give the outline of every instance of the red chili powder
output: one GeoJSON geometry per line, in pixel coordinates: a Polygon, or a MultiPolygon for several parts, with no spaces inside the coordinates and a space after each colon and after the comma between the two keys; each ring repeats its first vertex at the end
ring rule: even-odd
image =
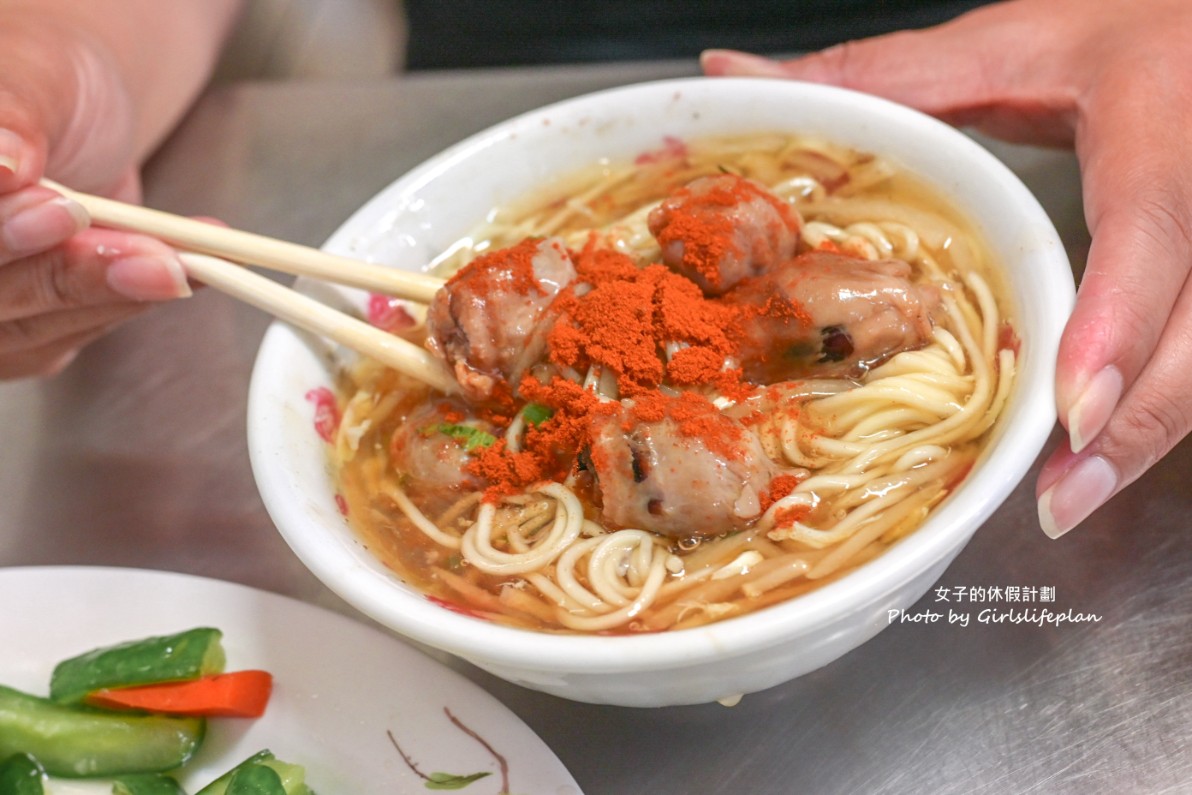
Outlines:
{"type": "Polygon", "coordinates": [[[683,246],[682,262],[685,267],[701,275],[708,284],[716,287],[720,285],[720,263],[729,253],[737,253],[734,228],[726,213],[704,214],[707,209],[717,207],[733,207],[743,199],[736,192],[717,188],[708,191],[695,199],[686,188],[679,191],[675,196],[683,202],[667,206],[667,219],[658,236],[658,242],[664,248],[676,243],[683,246]]]}
{"type": "Polygon", "coordinates": [[[622,388],[627,394],[655,387],[662,381],[663,364],[658,354],[658,342],[654,335],[653,285],[639,280],[605,282],[598,284],[581,297],[573,291],[554,304],[562,310],[562,315],[550,332],[548,339],[552,362],[584,371],[591,364],[602,365],[615,373],[622,388]]]}
{"type": "Polygon", "coordinates": [[[725,360],[736,352],[742,308],[706,298],[696,284],[658,264],[639,268],[627,255],[597,247],[593,237],[581,252],[573,254],[578,280],[554,301],[560,317],[547,338],[552,363],[582,371],[596,364],[614,372],[623,395],[630,396],[655,389],[665,380],[687,387],[707,384],[730,389],[741,380],[738,373],[724,371],[725,360]],[[686,345],[668,364],[665,359],[664,349],[668,342],[686,345]]]}
{"type": "Polygon", "coordinates": [[[670,419],[681,436],[700,439],[710,451],[728,459],[740,458],[743,452],[739,443],[745,431],[743,426],[726,416],[705,396],[692,392],[684,392],[674,397],[657,392],[635,395],[625,429],[629,430],[635,422],[659,422],[665,419],[670,419]]]}
{"type": "Polygon", "coordinates": [[[774,517],[774,527],[788,527],[805,519],[811,512],[811,507],[804,505],[797,505],[779,510],[774,517]]]}
{"type": "Polygon", "coordinates": [[[448,285],[464,280],[472,282],[472,290],[481,295],[498,290],[511,290],[524,296],[532,291],[545,295],[545,290],[535,276],[532,263],[540,248],[542,238],[528,238],[510,247],[480,255],[458,271],[448,281],[448,285]]]}
{"type": "Polygon", "coordinates": [[[490,485],[485,494],[485,499],[490,501],[522,490],[541,481],[562,481],[575,465],[576,454],[587,445],[590,418],[601,411],[612,413],[618,404],[604,403],[593,393],[574,383],[558,378],[545,385],[533,378],[527,378],[520,384],[520,391],[527,401],[547,406],[554,412],[548,421],[527,428],[521,452],[508,451],[502,439],[490,447],[475,451],[474,458],[467,466],[469,472],[486,480],[490,485]]]}
{"type": "MultiPolygon", "coordinates": [[[[766,490],[761,496],[761,512],[764,513],[774,503],[790,494],[802,479],[795,474],[781,474],[771,480],[766,490]]],[[[780,517],[791,508],[779,512],[780,517]]]]}
{"type": "MultiPolygon", "coordinates": [[[[740,369],[725,369],[726,360],[738,353],[744,318],[760,311],[757,307],[706,297],[696,284],[659,264],[639,268],[628,255],[599,247],[594,235],[580,251],[571,253],[578,278],[555,298],[551,308],[557,318],[547,337],[549,362],[581,373],[596,365],[614,374],[622,397],[634,400],[631,416],[635,422],[655,422],[669,417],[683,436],[700,438],[710,450],[726,457],[741,456],[742,425],[720,413],[707,397],[692,390],[671,398],[658,390],[664,382],[685,388],[710,387],[734,399],[743,399],[754,387],[743,383],[740,369]],[[680,346],[668,362],[665,351],[672,342],[680,346]]],[[[500,442],[476,453],[468,471],[490,483],[486,498],[492,500],[546,480],[561,481],[572,471],[578,452],[589,447],[592,419],[599,411],[610,415],[620,410],[619,403],[605,402],[576,384],[557,377],[546,384],[528,377],[519,386],[519,399],[544,405],[555,412],[549,420],[526,431],[521,452],[511,452],[500,442]]],[[[500,407],[509,417],[494,416],[493,409],[485,418],[505,428],[514,411],[512,395],[500,407]]],[[[797,314],[788,303],[765,311],[797,314]]]]}
{"type": "MultiPolygon", "coordinates": [[[[731,213],[725,211],[760,199],[773,208],[787,229],[798,230],[799,222],[787,204],[750,180],[734,175],[726,175],[711,186],[701,185],[697,191],[687,187],[680,189],[659,207],[665,219],[657,236],[658,242],[664,249],[673,244],[682,244],[682,262],[685,267],[700,275],[710,287],[721,287],[721,263],[728,254],[741,254],[731,213]]],[[[755,241],[755,246],[770,239],[763,235],[755,241]]]]}

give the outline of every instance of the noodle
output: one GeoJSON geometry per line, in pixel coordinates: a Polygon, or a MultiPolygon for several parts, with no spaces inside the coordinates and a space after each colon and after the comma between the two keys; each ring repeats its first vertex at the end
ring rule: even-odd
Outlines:
{"type": "MultiPolygon", "coordinates": [[[[913,179],[879,158],[808,138],[772,135],[691,143],[676,152],[625,167],[604,165],[523,204],[500,209],[435,262],[439,273],[449,274],[482,253],[512,246],[528,237],[556,235],[576,251],[592,241],[645,263],[659,260],[661,247],[646,227],[647,214],[675,189],[702,175],[730,172],[763,183],[805,219],[799,233],[801,250],[836,250],[856,258],[909,262],[916,283],[935,285],[941,301],[927,344],[895,354],[857,378],[811,378],[788,385],[781,410],[759,417],[750,426],[765,454],[798,482],[789,491],[771,496],[751,528],[702,539],[671,539],[645,530],[602,526],[599,507],[586,500],[582,472],[493,500],[477,488],[431,499],[414,493],[390,462],[390,436],[430,396],[425,388],[367,361],[345,374],[343,418],[331,453],[354,526],[390,567],[438,597],[453,600],[489,619],[537,629],[580,632],[635,632],[695,626],[776,603],[841,577],[914,530],[968,473],[1010,396],[1017,353],[996,296],[1002,291],[974,228],[913,179]]],[[[561,375],[614,406],[624,391],[608,366],[561,367],[561,375]]],[[[519,453],[534,423],[523,408],[495,432],[510,453],[519,453]]],[[[741,397],[723,391],[709,395],[718,409],[734,410],[741,397]]],[[[684,355],[687,342],[666,343],[665,361],[684,355]]]]}

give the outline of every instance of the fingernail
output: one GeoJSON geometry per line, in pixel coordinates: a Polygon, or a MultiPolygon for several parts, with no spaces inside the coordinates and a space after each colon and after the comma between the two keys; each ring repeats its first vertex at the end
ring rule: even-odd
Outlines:
{"type": "Polygon", "coordinates": [[[175,257],[144,255],[131,255],[113,261],[106,270],[107,284],[112,290],[130,299],[140,301],[161,301],[190,296],[191,292],[183,266],[175,257]]]}
{"type": "Polygon", "coordinates": [[[764,57],[728,50],[708,50],[701,55],[701,64],[705,72],[716,75],[727,76],[761,76],[784,77],[785,73],[780,63],[764,57]]]}
{"type": "Polygon", "coordinates": [[[23,209],[3,224],[2,233],[4,247],[11,254],[27,254],[46,250],[88,226],[90,220],[82,205],[61,195],[40,203],[23,209]]]}
{"type": "Polygon", "coordinates": [[[1122,375],[1115,366],[1107,366],[1094,375],[1073,403],[1068,412],[1066,425],[1069,432],[1071,449],[1075,453],[1080,452],[1100,433],[1121,398],[1124,384],[1122,375]]]}
{"type": "Polygon", "coordinates": [[[20,165],[20,153],[23,143],[21,138],[11,131],[4,129],[0,129],[0,171],[5,170],[16,176],[20,165]]]}
{"type": "Polygon", "coordinates": [[[1039,520],[1044,533],[1051,538],[1058,538],[1079,524],[1112,496],[1117,486],[1118,476],[1112,465],[1104,458],[1093,455],[1075,465],[1039,497],[1038,504],[1039,520]]]}

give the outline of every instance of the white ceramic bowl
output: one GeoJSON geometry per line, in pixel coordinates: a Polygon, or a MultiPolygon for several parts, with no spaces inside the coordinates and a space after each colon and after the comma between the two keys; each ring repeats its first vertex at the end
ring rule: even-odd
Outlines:
{"type": "MultiPolygon", "coordinates": [[[[356,608],[404,636],[459,656],[507,680],[570,699],[637,707],[707,702],[765,689],[822,667],[886,628],[888,611],[913,605],[1026,473],[1054,425],[1053,371],[1058,339],[1074,298],[1072,277],[1062,244],[1041,206],[1010,171],[968,137],[917,112],[861,94],[796,82],[697,78],[624,87],[556,104],[495,126],[439,154],[390,185],[349,219],[326,244],[327,250],[416,269],[478,222],[489,209],[604,156],[620,162],[657,147],[665,135],[686,139],[715,135],[783,130],[820,136],[891,158],[932,183],[978,224],[1008,272],[1017,327],[1022,340],[1021,371],[996,437],[980,465],[920,529],[856,572],[796,600],[704,627],[660,634],[614,637],[545,634],[504,627],[447,611],[404,584],[367,551],[338,512],[323,443],[313,431],[308,389],[331,385],[340,352],[279,322],[267,331],[255,366],[249,401],[249,441],[254,473],[265,504],[285,539],[317,577],[356,608]]],[[[344,290],[345,301],[362,298],[344,290]]]]}

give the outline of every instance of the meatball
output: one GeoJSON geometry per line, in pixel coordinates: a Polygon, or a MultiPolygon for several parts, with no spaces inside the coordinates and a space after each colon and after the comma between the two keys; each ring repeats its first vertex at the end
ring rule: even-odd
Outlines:
{"type": "Polygon", "coordinates": [[[744,313],[740,360],[745,377],[754,383],[767,384],[793,379],[820,376],[856,377],[900,351],[921,347],[929,340],[932,328],[931,314],[940,301],[936,287],[912,284],[910,265],[900,260],[871,261],[825,252],[809,252],[792,259],[756,278],[746,281],[725,297],[728,301],[756,309],[744,313]]]}
{"type": "Polygon", "coordinates": [[[451,368],[465,395],[474,401],[485,401],[504,385],[514,389],[524,373],[544,356],[547,333],[554,320],[549,307],[560,290],[575,279],[576,273],[567,249],[558,239],[528,239],[512,247],[482,255],[455,274],[436,295],[428,310],[428,348],[451,368]]]}
{"type": "Polygon", "coordinates": [[[631,401],[623,402],[616,412],[596,415],[592,420],[588,458],[597,486],[604,521],[614,526],[643,529],[672,537],[711,537],[747,526],[761,514],[761,497],[775,471],[756,436],[738,422],[725,416],[704,400],[708,409],[697,411],[693,421],[689,400],[676,397],[660,419],[642,420],[631,401]]]}
{"type": "Polygon", "coordinates": [[[665,200],[648,215],[648,227],[661,246],[663,261],[668,267],[694,281],[709,295],[720,295],[748,277],[757,275],[794,255],[799,241],[800,219],[796,211],[756,182],[729,174],[696,179],[665,200]]]}
{"type": "Polygon", "coordinates": [[[485,434],[491,435],[492,425],[467,417],[467,406],[455,397],[422,404],[413,409],[393,434],[390,443],[390,462],[421,493],[442,493],[449,490],[482,488],[481,479],[467,472],[465,467],[472,459],[468,446],[487,441],[485,434]]]}

